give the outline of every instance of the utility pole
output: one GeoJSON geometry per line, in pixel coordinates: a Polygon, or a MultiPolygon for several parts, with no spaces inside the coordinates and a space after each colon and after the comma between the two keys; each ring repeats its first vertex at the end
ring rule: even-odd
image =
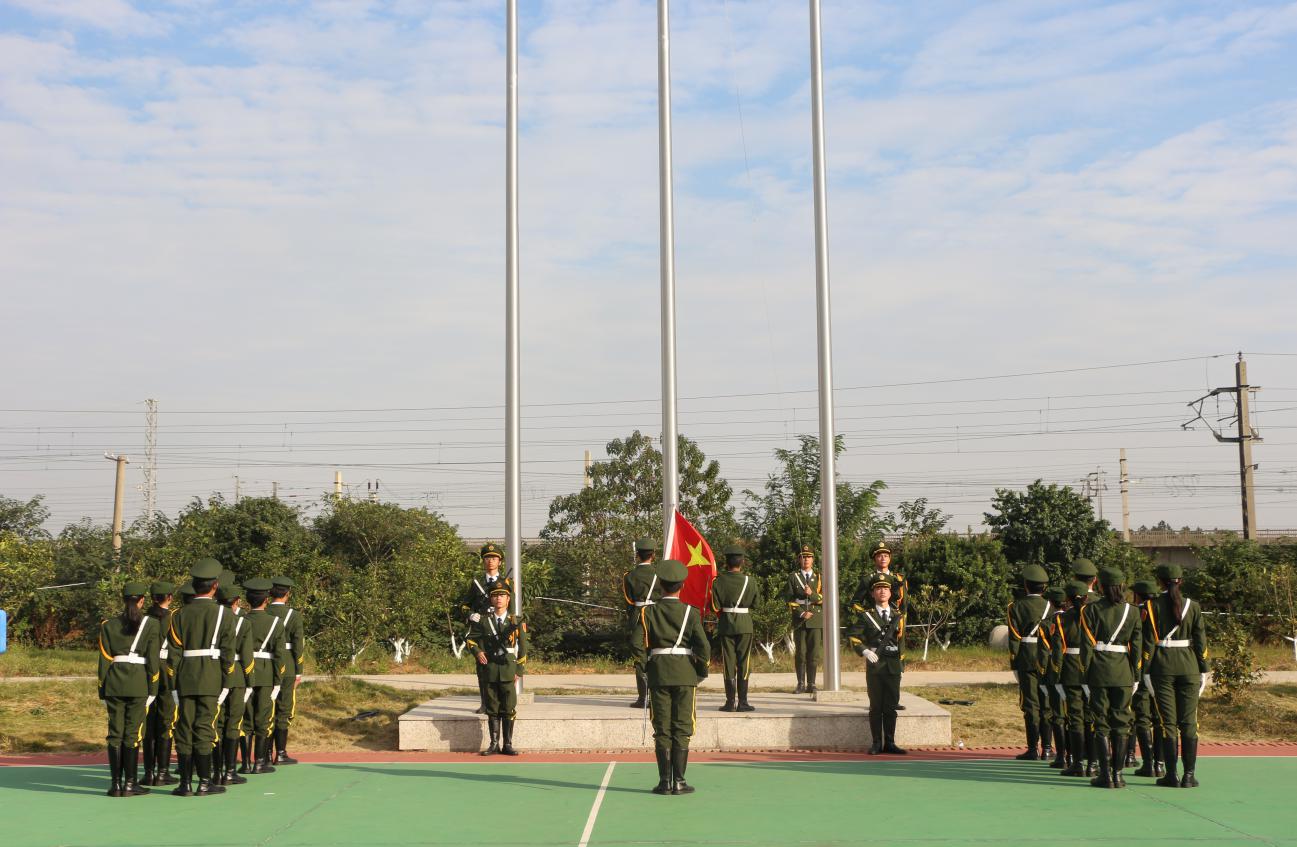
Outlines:
{"type": "Polygon", "coordinates": [[[105,453],[105,458],[116,462],[114,502],[114,508],[112,526],[112,546],[114,559],[119,559],[122,546],[122,530],[125,476],[125,467],[128,462],[128,456],[105,453]]]}
{"type": "Polygon", "coordinates": [[[157,436],[157,400],[148,398],[145,402],[146,408],[146,442],[145,446],[146,456],[143,471],[144,480],[143,491],[145,502],[145,516],[151,519],[156,510],[157,468],[156,456],[157,436]]]}
{"type": "Polygon", "coordinates": [[[272,481],[272,500],[279,501],[278,488],[279,485],[277,481],[272,481]]]}
{"type": "Polygon", "coordinates": [[[241,496],[241,488],[239,475],[234,475],[234,502],[236,505],[240,502],[241,496]]]}
{"type": "Polygon", "coordinates": [[[1129,495],[1129,478],[1126,449],[1121,447],[1119,460],[1120,474],[1120,488],[1122,512],[1122,533],[1123,541],[1127,543],[1131,542],[1129,495]]]}
{"type": "Polygon", "coordinates": [[[1243,538],[1254,539],[1257,534],[1254,475],[1255,466],[1252,457],[1252,444],[1263,440],[1250,422],[1250,395],[1260,390],[1260,386],[1249,385],[1247,366],[1240,351],[1235,366],[1235,385],[1211,389],[1207,394],[1187,404],[1196,411],[1196,417],[1181,425],[1183,429],[1189,429],[1194,423],[1201,421],[1206,425],[1218,442],[1238,443],[1243,538]],[[1237,425],[1237,436],[1224,436],[1201,412],[1206,399],[1229,393],[1235,394],[1235,413],[1233,417],[1237,425]]]}
{"type": "Polygon", "coordinates": [[[334,482],[334,495],[335,499],[341,499],[343,483],[342,478],[342,471],[335,471],[334,482]]]}
{"type": "Polygon", "coordinates": [[[591,451],[587,450],[584,453],[584,465],[583,488],[592,488],[592,456],[591,451]]]}

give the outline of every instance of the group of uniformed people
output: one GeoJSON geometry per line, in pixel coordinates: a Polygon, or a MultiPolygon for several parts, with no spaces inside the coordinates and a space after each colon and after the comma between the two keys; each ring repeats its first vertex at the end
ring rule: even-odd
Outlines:
{"type": "Polygon", "coordinates": [[[1024,596],[1010,603],[1007,614],[1010,663],[1017,679],[1028,749],[1016,758],[1026,760],[1054,758],[1050,765],[1066,776],[1090,776],[1095,788],[1124,788],[1124,768],[1132,766],[1136,745],[1143,760],[1136,776],[1157,777],[1158,786],[1196,788],[1197,708],[1208,670],[1204,619],[1197,603],[1182,596],[1183,570],[1176,564],[1157,566],[1157,584],[1141,580],[1130,587],[1136,603],[1126,602],[1126,575],[1118,568],[1097,569],[1087,558],[1072,563],[1072,581],[1062,588],[1048,588],[1048,574],[1040,565],[1027,565],[1021,573],[1024,596]],[[1184,774],[1177,777],[1177,763],[1182,757],[1184,774]]]}
{"type": "Polygon", "coordinates": [[[295,583],[288,577],[247,579],[242,585],[214,559],[206,558],[193,565],[189,581],[178,589],[170,582],[129,582],[122,589],[123,612],[101,623],[99,634],[98,692],[108,711],[107,747],[111,782],[108,797],[138,796],[150,793],[148,786],[175,785],[172,795],[203,796],[225,792],[225,786],[248,782],[241,774],[272,773],[276,766],[297,763],[287,752],[288,731],[295,713],[296,687],[301,681],[305,643],[301,618],[287,602],[295,583]],[[173,744],[177,758],[178,778],[170,773],[173,744]],[[145,777],[138,778],[142,746],[145,777]],[[172,609],[176,593],[183,599],[180,609],[172,609]],[[152,597],[152,606],[144,612],[146,597],[152,597]]]}
{"type": "Polygon", "coordinates": [[[490,542],[481,548],[479,556],[486,572],[470,581],[460,607],[466,615],[469,629],[465,642],[474,654],[481,706],[478,711],[488,718],[489,745],[480,755],[519,755],[513,745],[513,734],[517,708],[517,685],[525,670],[528,645],[526,620],[508,611],[513,589],[512,580],[499,571],[504,556],[498,545],[490,542]]]}

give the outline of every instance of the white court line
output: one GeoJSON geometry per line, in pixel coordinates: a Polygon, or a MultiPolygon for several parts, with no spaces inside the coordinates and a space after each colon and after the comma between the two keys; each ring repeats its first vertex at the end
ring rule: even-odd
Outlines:
{"type": "Polygon", "coordinates": [[[602,803],[615,766],[617,761],[610,761],[607,768],[590,812],[584,829],[578,847],[587,847],[602,803]]]}

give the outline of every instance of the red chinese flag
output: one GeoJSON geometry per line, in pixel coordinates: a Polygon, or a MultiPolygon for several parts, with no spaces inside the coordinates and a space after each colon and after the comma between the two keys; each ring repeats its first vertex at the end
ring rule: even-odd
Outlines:
{"type": "Polygon", "coordinates": [[[688,576],[679,596],[683,602],[701,609],[706,609],[709,603],[712,584],[717,572],[715,557],[706,539],[677,509],[665,547],[668,558],[683,562],[688,568],[688,576]]]}

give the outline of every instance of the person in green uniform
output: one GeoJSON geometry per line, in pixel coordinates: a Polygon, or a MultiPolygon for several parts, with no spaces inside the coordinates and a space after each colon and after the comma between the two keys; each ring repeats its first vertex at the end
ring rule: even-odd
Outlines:
{"type": "Polygon", "coordinates": [[[107,712],[107,751],[110,773],[110,787],[106,796],[123,797],[148,794],[149,789],[138,784],[138,746],[143,735],[145,716],[157,694],[161,669],[158,656],[161,633],[155,618],[144,615],[143,605],[148,586],[141,582],[128,582],[122,589],[123,611],[118,617],[103,621],[99,627],[98,697],[105,704],[107,712]]]}
{"type": "Polygon", "coordinates": [[[1087,603],[1099,600],[1101,595],[1095,591],[1096,584],[1098,580],[1098,570],[1096,566],[1090,559],[1082,557],[1074,560],[1071,565],[1072,578],[1087,585],[1087,603]]]}
{"type": "MultiPolygon", "coordinates": [[[[480,548],[479,557],[484,570],[483,574],[474,577],[467,586],[461,599],[460,608],[470,633],[483,614],[488,613],[492,608],[490,593],[498,583],[504,584],[512,591],[512,579],[501,572],[503,553],[499,546],[493,542],[488,542],[480,548]]],[[[478,666],[477,675],[480,703],[477,714],[486,714],[486,681],[482,667],[478,666]]]]}
{"type": "Polygon", "coordinates": [[[174,671],[175,690],[171,693],[179,711],[174,736],[181,771],[179,783],[172,793],[177,796],[205,796],[224,792],[226,788],[212,781],[212,754],[215,744],[218,710],[229,694],[227,682],[235,664],[234,629],[232,616],[214,600],[222,568],[216,560],[205,557],[191,569],[193,599],[171,617],[169,632],[169,661],[174,671]],[[192,789],[192,779],[196,770],[198,775],[197,791],[192,789]]]}
{"type": "MultiPolygon", "coordinates": [[[[1152,685],[1141,685],[1132,697],[1132,707],[1135,731],[1130,741],[1137,742],[1141,761],[1140,767],[1132,772],[1136,777],[1162,777],[1164,773],[1161,757],[1161,739],[1163,732],[1153,700],[1152,685]]],[[[1141,631],[1146,631],[1149,625],[1148,603],[1161,593],[1157,583],[1149,580],[1141,580],[1134,583],[1131,588],[1135,605],[1141,610],[1141,631]]],[[[1128,742],[1126,766],[1133,767],[1134,744],[1128,742]]]]}
{"type": "Polygon", "coordinates": [[[252,739],[252,766],[245,772],[255,774],[273,773],[275,769],[270,763],[271,738],[274,728],[274,710],[281,691],[281,686],[292,660],[286,646],[286,639],[281,617],[270,614],[267,610],[272,584],[268,578],[253,578],[245,583],[246,599],[250,609],[246,619],[249,639],[252,646],[251,661],[246,664],[252,668],[246,672],[249,724],[245,725],[245,736],[252,739]]]}
{"type": "Polygon", "coordinates": [[[759,580],[741,572],[747,560],[744,550],[736,545],[724,550],[726,571],[714,579],[711,598],[712,609],[717,616],[716,634],[722,656],[726,701],[719,710],[729,712],[750,712],[756,710],[747,702],[754,629],[750,610],[761,604],[759,580]]]}
{"type": "Polygon", "coordinates": [[[1161,744],[1166,773],[1156,784],[1167,787],[1198,787],[1195,772],[1198,746],[1197,713],[1199,700],[1205,688],[1208,669],[1208,652],[1203,616],[1198,603],[1182,595],[1183,574],[1180,566],[1172,564],[1158,566],[1156,575],[1164,593],[1146,603],[1147,624],[1143,630],[1142,649],[1145,665],[1145,683],[1153,689],[1154,703],[1162,728],[1161,744]],[[1185,774],[1177,781],[1177,731],[1185,774]]]}
{"type": "Polygon", "coordinates": [[[1061,666],[1060,655],[1054,642],[1058,639],[1055,634],[1059,620],[1070,607],[1070,601],[1064,588],[1048,588],[1043,597],[1053,606],[1048,622],[1041,627],[1042,647],[1041,690],[1043,703],[1048,712],[1049,720],[1047,730],[1053,738],[1054,758],[1048,767],[1063,770],[1067,768],[1069,755],[1065,732],[1066,704],[1060,680],[1061,666]]]}
{"type": "Polygon", "coordinates": [[[160,634],[158,659],[161,670],[157,695],[150,706],[145,719],[143,742],[144,776],[142,784],[157,786],[174,784],[175,780],[170,773],[172,746],[172,729],[175,719],[175,709],[170,693],[172,689],[171,669],[168,663],[168,642],[166,635],[169,625],[175,587],[171,582],[155,581],[148,588],[153,601],[147,613],[154,621],[160,634]]]}
{"type": "Polygon", "coordinates": [[[296,583],[287,576],[272,577],[271,602],[268,610],[270,614],[280,617],[285,636],[285,646],[292,660],[284,678],[274,713],[274,763],[278,765],[296,765],[297,760],[289,756],[287,749],[289,730],[295,714],[296,698],[296,687],[300,685],[304,668],[305,641],[303,620],[297,610],[287,604],[296,583]]]}
{"type": "MultiPolygon", "coordinates": [[[[1097,567],[1090,559],[1082,557],[1074,560],[1071,565],[1072,578],[1086,586],[1085,597],[1078,603],[1073,597],[1074,605],[1078,607],[1099,600],[1100,596],[1095,590],[1098,577],[1097,567]]],[[[1097,773],[1094,744],[1094,717],[1089,697],[1084,697],[1083,702],[1085,728],[1085,744],[1087,765],[1085,776],[1092,777],[1097,773]]],[[[1079,641],[1074,643],[1079,650],[1079,641]]]]}
{"type": "Polygon", "coordinates": [[[1055,687],[1063,713],[1066,744],[1071,762],[1060,775],[1077,777],[1089,775],[1083,759],[1093,767],[1092,736],[1084,684],[1085,680],[1080,654],[1080,643],[1083,637],[1080,615],[1089,591],[1088,584],[1073,580],[1064,589],[1068,603],[1064,612],[1055,618],[1050,640],[1053,663],[1057,668],[1055,687]]]}
{"type": "Polygon", "coordinates": [[[847,632],[848,645],[859,655],[866,659],[866,678],[869,703],[869,717],[872,740],[870,754],[875,755],[882,753],[903,755],[908,752],[895,744],[895,737],[901,681],[904,665],[903,645],[905,617],[891,605],[892,580],[886,574],[877,574],[871,586],[871,604],[862,611],[858,612],[847,632]]]}
{"type": "Polygon", "coordinates": [[[517,707],[516,679],[524,673],[527,659],[527,628],[524,619],[509,612],[511,588],[499,581],[489,593],[493,608],[476,621],[467,641],[476,658],[480,675],[486,678],[486,710],[490,743],[481,755],[502,754],[512,756],[519,755],[512,743],[517,707]]]}
{"type": "Polygon", "coordinates": [[[646,665],[650,712],[659,780],[652,793],[678,795],[692,793],[695,789],[685,781],[690,742],[696,723],[696,687],[707,675],[711,656],[709,643],[699,610],[682,602],[678,596],[688,576],[688,568],[681,561],[666,559],[655,567],[663,595],[657,603],[639,609],[639,635],[634,644],[635,657],[646,665]]]}
{"type": "Polygon", "coordinates": [[[251,669],[252,653],[251,630],[241,612],[239,601],[243,591],[232,572],[227,571],[222,574],[216,596],[217,602],[227,610],[233,622],[234,630],[233,634],[235,654],[233,668],[226,681],[229,694],[219,711],[216,729],[215,770],[215,782],[221,785],[245,784],[247,780],[239,775],[236,768],[239,740],[242,735],[247,696],[247,674],[251,669]]]}
{"type": "Polygon", "coordinates": [[[816,671],[823,649],[823,601],[821,580],[814,570],[815,553],[811,545],[801,544],[799,554],[800,569],[788,575],[786,597],[792,618],[791,625],[794,641],[794,660],[797,677],[796,693],[816,691],[816,671]]]}
{"type": "Polygon", "coordinates": [[[1095,720],[1095,745],[1099,771],[1090,785],[1102,788],[1121,788],[1126,784],[1122,774],[1127,740],[1132,720],[1130,702],[1140,679],[1141,657],[1141,626],[1139,610],[1125,601],[1125,575],[1119,568],[1104,567],[1098,575],[1103,597],[1084,606],[1080,617],[1083,633],[1080,645],[1082,666],[1095,720]]]}
{"type": "Polygon", "coordinates": [[[1009,604],[1006,615],[1009,631],[1008,643],[1011,667],[1018,685],[1020,709],[1023,713],[1028,750],[1016,756],[1018,760],[1038,760],[1041,756],[1038,746],[1043,715],[1040,694],[1042,659],[1041,629],[1051,621],[1052,606],[1042,595],[1047,585],[1048,576],[1042,565],[1030,564],[1022,568],[1021,577],[1026,596],[1016,599],[1009,604]]]}
{"type": "Polygon", "coordinates": [[[879,540],[870,553],[874,567],[873,571],[862,577],[852,598],[851,605],[857,614],[863,613],[872,603],[871,587],[878,576],[885,576],[892,581],[892,605],[899,613],[906,614],[907,586],[905,576],[891,569],[892,552],[884,540],[879,540]]]}
{"type": "MultiPolygon", "coordinates": [[[[641,610],[652,605],[663,595],[654,562],[657,545],[651,538],[640,538],[635,543],[636,565],[624,573],[622,580],[623,595],[625,599],[627,642],[634,656],[637,639],[641,610]]],[[[646,707],[647,689],[646,666],[642,660],[634,659],[634,668],[637,696],[630,707],[642,709],[646,707]]]]}

